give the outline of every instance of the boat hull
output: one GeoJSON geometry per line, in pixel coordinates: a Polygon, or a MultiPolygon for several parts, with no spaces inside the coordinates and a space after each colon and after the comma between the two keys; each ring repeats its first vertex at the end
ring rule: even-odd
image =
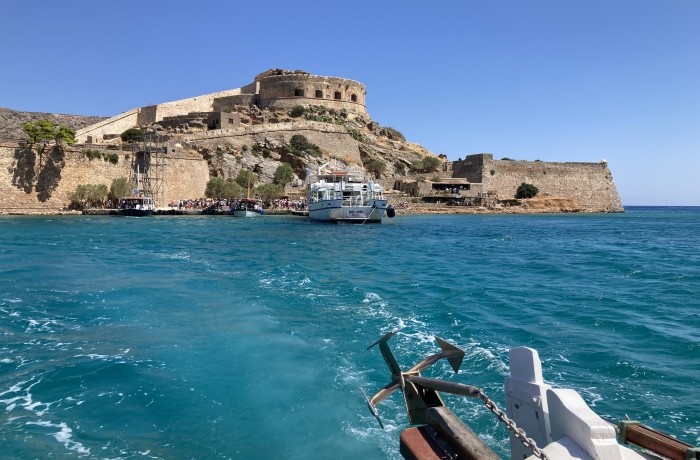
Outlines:
{"type": "Polygon", "coordinates": [[[118,214],[122,216],[135,217],[145,217],[153,215],[153,210],[147,209],[148,210],[140,209],[120,209],[118,214]]]}
{"type": "Polygon", "coordinates": [[[326,200],[309,204],[308,209],[309,218],[316,221],[333,222],[360,223],[381,223],[386,213],[387,204],[387,200],[373,200],[371,205],[363,206],[344,206],[342,200],[326,200]]]}
{"type": "Polygon", "coordinates": [[[257,217],[262,215],[261,211],[257,210],[247,210],[243,209],[245,210],[233,210],[232,213],[235,217],[246,217],[248,218],[257,217]]]}

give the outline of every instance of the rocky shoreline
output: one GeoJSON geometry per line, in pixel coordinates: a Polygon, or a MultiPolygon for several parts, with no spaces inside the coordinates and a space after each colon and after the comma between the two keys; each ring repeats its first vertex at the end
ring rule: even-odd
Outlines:
{"type": "MultiPolygon", "coordinates": [[[[533,214],[556,213],[582,213],[587,212],[569,198],[547,197],[537,197],[532,199],[512,200],[494,207],[458,206],[448,206],[443,204],[425,203],[414,203],[409,200],[397,200],[393,202],[397,215],[439,215],[462,214],[533,214]]],[[[0,209],[0,216],[7,215],[15,216],[20,215],[116,215],[116,210],[109,209],[97,209],[81,211],[71,210],[35,209],[20,209],[14,210],[0,209]]],[[[175,209],[166,208],[158,211],[156,215],[201,215],[202,211],[179,211],[175,209]]],[[[265,214],[274,215],[294,214],[289,210],[267,210],[265,214]]]]}

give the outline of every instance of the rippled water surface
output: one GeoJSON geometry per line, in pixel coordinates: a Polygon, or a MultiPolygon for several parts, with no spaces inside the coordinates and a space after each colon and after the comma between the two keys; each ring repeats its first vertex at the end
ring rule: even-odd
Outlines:
{"type": "MultiPolygon", "coordinates": [[[[438,348],[432,336],[439,335],[468,351],[461,372],[456,376],[441,362],[428,375],[480,386],[503,406],[502,383],[508,371],[507,350],[523,344],[539,349],[547,382],[576,389],[602,415],[617,420],[630,416],[696,444],[700,442],[700,208],[634,208],[623,214],[604,215],[466,216],[400,216],[382,225],[324,225],[293,217],[265,216],[250,220],[225,217],[0,217],[0,445],[6,458],[286,458],[398,458],[398,435],[408,422],[399,393],[379,407],[386,429],[382,431],[365,406],[360,387],[370,394],[382,387],[390,377],[378,351],[365,348],[390,329],[404,327],[392,341],[399,362],[407,367],[438,348]]],[[[446,397],[452,409],[507,456],[507,432],[479,403],[446,397]]]]}

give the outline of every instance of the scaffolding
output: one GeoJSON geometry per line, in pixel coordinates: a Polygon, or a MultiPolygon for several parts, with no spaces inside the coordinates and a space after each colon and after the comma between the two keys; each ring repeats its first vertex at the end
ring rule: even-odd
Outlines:
{"type": "Polygon", "coordinates": [[[165,158],[166,149],[162,142],[161,136],[155,133],[145,133],[143,143],[134,145],[131,165],[130,180],[133,185],[133,194],[138,196],[152,197],[156,207],[162,206],[164,184],[165,158]]]}

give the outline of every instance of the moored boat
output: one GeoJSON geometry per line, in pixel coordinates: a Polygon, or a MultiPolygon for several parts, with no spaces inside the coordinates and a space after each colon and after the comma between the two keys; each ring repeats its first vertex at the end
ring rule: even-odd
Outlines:
{"type": "Polygon", "coordinates": [[[387,342],[397,331],[392,331],[369,347],[377,345],[392,375],[392,380],[370,399],[365,396],[369,409],[383,427],[376,406],[397,390],[402,390],[410,423],[419,426],[405,429],[400,436],[400,452],[404,458],[418,460],[444,458],[457,458],[495,460],[500,458],[485,439],[476,434],[460,419],[446,407],[439,392],[479,399],[510,432],[510,448],[511,460],[575,460],[609,460],[700,459],[700,449],[635,421],[625,420],[617,424],[601,417],[592,410],[575,390],[555,388],[544,382],[540,358],[536,350],[525,347],[512,348],[509,353],[510,374],[505,383],[505,411],[501,409],[482,389],[474,386],[421,376],[421,372],[439,360],[445,358],[457,374],[465,354],[463,350],[435,336],[442,351],[429,356],[407,370],[401,370],[387,342]]]}
{"type": "Polygon", "coordinates": [[[124,216],[143,217],[152,215],[155,210],[154,200],[150,197],[138,196],[140,197],[124,197],[119,199],[118,206],[118,214],[124,216]]]}
{"type": "Polygon", "coordinates": [[[370,180],[364,180],[356,175],[343,171],[336,171],[328,174],[318,174],[313,180],[309,182],[307,199],[308,213],[310,219],[318,221],[360,223],[381,223],[385,216],[394,217],[394,208],[388,205],[388,201],[384,196],[384,188],[370,180]]]}
{"type": "Polygon", "coordinates": [[[230,213],[237,217],[254,217],[259,216],[264,214],[262,200],[258,199],[245,198],[241,198],[235,202],[231,208],[230,213]]]}

